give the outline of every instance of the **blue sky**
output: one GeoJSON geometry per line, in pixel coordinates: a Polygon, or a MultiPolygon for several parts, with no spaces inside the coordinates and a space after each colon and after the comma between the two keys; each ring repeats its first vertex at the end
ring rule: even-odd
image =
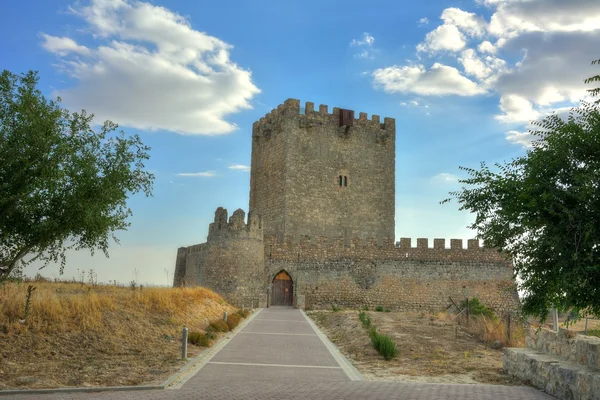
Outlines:
{"type": "MultiPolygon", "coordinates": [[[[152,149],[148,168],[156,174],[154,197],[133,196],[129,203],[134,214],[129,231],[120,233],[121,245],[112,247],[109,260],[101,254],[91,257],[87,252],[69,253],[64,277],[68,278],[93,268],[101,281],[129,281],[135,278],[146,284],[166,284],[172,277],[176,247],[203,242],[215,209],[221,205],[231,211],[248,208],[251,124],[288,97],[397,119],[396,202],[396,237],[470,238],[475,235],[466,228],[473,216],[457,210],[457,204],[439,205],[451,190],[458,189],[459,166],[477,167],[481,161],[502,162],[524,153],[531,139],[527,132],[529,122],[555,110],[564,111],[586,95],[583,79],[598,72],[589,63],[600,56],[600,2],[593,0],[484,0],[409,2],[387,1],[244,1],[224,2],[99,0],[93,1],[46,0],[34,2],[1,2],[0,51],[1,68],[15,72],[40,71],[40,89],[49,97],[61,96],[65,108],[93,112],[99,121],[111,119],[128,132],[139,134],[152,149]]],[[[58,267],[51,265],[41,272],[47,276],[58,276],[58,267]]]]}

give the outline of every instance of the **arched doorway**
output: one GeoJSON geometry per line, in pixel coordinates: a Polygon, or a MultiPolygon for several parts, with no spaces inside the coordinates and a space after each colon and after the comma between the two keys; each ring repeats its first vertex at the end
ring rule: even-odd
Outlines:
{"type": "Polygon", "coordinates": [[[275,276],[273,280],[272,291],[272,305],[277,306],[293,306],[293,282],[289,274],[282,270],[275,276]]]}

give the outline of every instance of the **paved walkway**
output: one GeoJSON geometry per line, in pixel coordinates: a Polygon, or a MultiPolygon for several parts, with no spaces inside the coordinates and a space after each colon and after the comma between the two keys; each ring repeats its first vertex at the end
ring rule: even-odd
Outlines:
{"type": "Polygon", "coordinates": [[[533,388],[489,385],[457,385],[379,382],[359,380],[360,376],[336,351],[330,349],[312,323],[300,311],[289,308],[272,307],[261,311],[199,370],[195,375],[168,390],[85,393],[67,393],[0,396],[0,400],[7,399],[23,400],[38,399],[183,399],[254,399],[258,400],[283,399],[333,399],[346,400],[379,399],[417,400],[424,399],[459,400],[475,399],[482,400],[502,399],[519,400],[547,400],[555,398],[533,388]]]}

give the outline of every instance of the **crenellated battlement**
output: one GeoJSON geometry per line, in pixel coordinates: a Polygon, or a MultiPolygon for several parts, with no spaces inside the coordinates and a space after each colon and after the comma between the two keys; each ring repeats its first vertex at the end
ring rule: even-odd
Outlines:
{"type": "Polygon", "coordinates": [[[467,248],[463,247],[463,239],[450,239],[450,247],[446,247],[446,239],[434,238],[433,247],[429,247],[429,240],[425,238],[416,238],[416,247],[412,247],[412,238],[402,238],[395,244],[393,238],[380,239],[372,238],[362,239],[358,238],[328,237],[323,236],[294,238],[290,236],[283,238],[269,235],[264,238],[265,250],[266,257],[272,259],[286,259],[299,261],[305,259],[338,259],[405,260],[440,261],[487,262],[509,262],[507,256],[497,251],[497,249],[481,246],[477,239],[471,239],[467,241],[467,248]]]}
{"type": "Polygon", "coordinates": [[[302,114],[300,108],[300,101],[296,99],[287,99],[283,103],[260,119],[253,124],[253,137],[259,137],[263,136],[269,138],[273,133],[273,128],[279,127],[284,120],[288,119],[297,119],[300,128],[306,128],[325,125],[335,126],[339,131],[342,126],[345,134],[351,134],[352,130],[367,128],[370,130],[381,131],[381,133],[389,135],[395,135],[395,118],[384,117],[382,124],[380,115],[372,115],[369,120],[367,113],[363,112],[356,113],[352,110],[347,110],[337,107],[333,107],[331,114],[329,111],[329,106],[321,104],[316,110],[314,102],[305,102],[304,113],[302,114]],[[358,118],[354,117],[358,114],[358,118]]]}
{"type": "Polygon", "coordinates": [[[262,219],[260,216],[256,216],[251,212],[248,216],[248,222],[245,221],[245,213],[242,209],[238,209],[228,218],[228,210],[219,206],[215,212],[214,222],[209,224],[208,235],[208,242],[222,236],[246,236],[259,239],[262,239],[263,232],[262,219]]]}
{"type": "MultiPolygon", "coordinates": [[[[400,249],[415,249],[413,248],[422,249],[429,248],[429,238],[416,238],[416,247],[412,247],[412,238],[402,238],[394,245],[400,249]]],[[[464,249],[462,239],[450,239],[450,244],[449,249],[458,250],[464,249]]],[[[467,249],[471,250],[476,249],[483,249],[484,247],[480,245],[479,240],[475,239],[467,239],[467,249]]],[[[446,249],[446,239],[442,238],[434,238],[433,241],[433,249],[446,249]]]]}

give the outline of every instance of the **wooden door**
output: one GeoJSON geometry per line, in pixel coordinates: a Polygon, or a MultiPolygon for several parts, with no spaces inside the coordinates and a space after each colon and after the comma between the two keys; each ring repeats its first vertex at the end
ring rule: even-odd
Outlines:
{"type": "Polygon", "coordinates": [[[272,301],[272,305],[287,306],[293,306],[293,283],[290,276],[284,271],[282,271],[273,279],[272,294],[273,298],[272,301]]]}

